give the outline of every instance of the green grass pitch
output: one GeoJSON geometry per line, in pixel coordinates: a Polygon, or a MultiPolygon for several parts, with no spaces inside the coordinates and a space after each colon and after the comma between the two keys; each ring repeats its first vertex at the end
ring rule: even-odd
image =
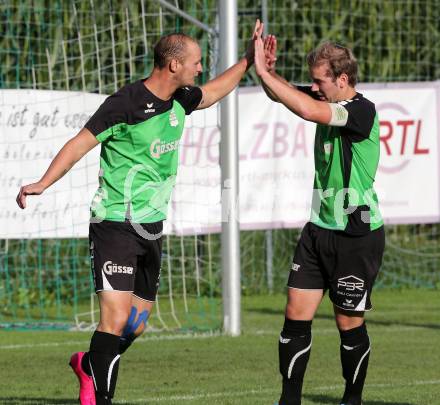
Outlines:
{"type": "MultiPolygon", "coordinates": [[[[243,334],[235,339],[219,335],[191,337],[179,335],[146,335],[137,341],[121,360],[115,404],[233,404],[248,405],[264,404],[271,405],[278,399],[280,383],[278,368],[277,339],[283,320],[284,296],[243,296],[243,334]]],[[[380,290],[373,294],[374,310],[367,315],[369,332],[372,343],[372,351],[364,396],[364,405],[440,405],[440,291],[416,290],[380,290]]],[[[91,332],[34,332],[0,331],[0,404],[77,404],[77,381],[67,364],[70,354],[88,348],[91,332]]],[[[338,404],[343,388],[339,359],[339,337],[335,327],[329,300],[326,296],[313,324],[313,343],[311,357],[304,384],[304,405],[321,404],[338,404]]]]}

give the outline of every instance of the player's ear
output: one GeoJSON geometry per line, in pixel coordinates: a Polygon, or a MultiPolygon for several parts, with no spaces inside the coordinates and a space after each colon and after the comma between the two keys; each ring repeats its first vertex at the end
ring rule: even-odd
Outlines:
{"type": "Polygon", "coordinates": [[[170,60],[169,65],[169,69],[172,73],[176,73],[178,69],[180,62],[176,59],[174,58],[170,60]]]}
{"type": "Polygon", "coordinates": [[[346,73],[342,73],[337,79],[338,85],[338,87],[343,88],[347,86],[348,86],[349,81],[348,79],[348,75],[346,73]]]}

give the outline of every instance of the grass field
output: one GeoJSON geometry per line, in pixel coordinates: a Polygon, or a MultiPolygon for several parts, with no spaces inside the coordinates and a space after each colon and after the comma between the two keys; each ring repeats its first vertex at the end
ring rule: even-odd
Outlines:
{"type": "MultiPolygon", "coordinates": [[[[121,361],[115,404],[273,404],[278,398],[280,381],[277,356],[277,339],[283,320],[284,296],[255,296],[243,298],[243,333],[238,339],[217,335],[192,337],[181,335],[149,335],[138,340],[121,361]]],[[[365,389],[365,405],[440,405],[440,295],[438,291],[416,290],[407,291],[379,290],[373,296],[374,311],[368,314],[368,324],[372,347],[369,372],[365,389]]],[[[91,332],[31,332],[1,331],[0,336],[0,404],[77,404],[77,380],[67,364],[71,352],[87,349],[91,332]]],[[[305,379],[303,405],[322,404],[338,404],[343,388],[339,359],[339,337],[333,320],[328,298],[325,298],[312,327],[314,331],[312,353],[305,379]]]]}

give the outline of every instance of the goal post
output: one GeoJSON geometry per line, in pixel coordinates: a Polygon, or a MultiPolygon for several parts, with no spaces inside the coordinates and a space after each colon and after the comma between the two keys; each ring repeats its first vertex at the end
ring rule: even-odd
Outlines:
{"type": "MultiPolygon", "coordinates": [[[[238,107],[237,90],[235,89],[220,102],[221,142],[220,151],[222,211],[221,262],[223,284],[223,327],[226,334],[236,336],[240,334],[240,297],[241,293],[240,272],[240,241],[239,218],[239,206],[238,199],[239,195],[238,176],[238,107]]],[[[220,72],[236,63],[238,49],[237,42],[237,0],[225,0],[219,2],[220,42],[220,72]]]]}

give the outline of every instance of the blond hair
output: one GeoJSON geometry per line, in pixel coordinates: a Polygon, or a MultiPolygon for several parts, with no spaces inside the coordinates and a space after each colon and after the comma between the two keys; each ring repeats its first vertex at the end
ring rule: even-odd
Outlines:
{"type": "Polygon", "coordinates": [[[309,69],[324,64],[328,64],[328,69],[327,73],[334,81],[343,73],[347,74],[349,85],[353,87],[357,84],[358,66],[357,61],[350,49],[341,45],[328,41],[321,44],[307,55],[307,62],[309,66],[309,69]]]}

